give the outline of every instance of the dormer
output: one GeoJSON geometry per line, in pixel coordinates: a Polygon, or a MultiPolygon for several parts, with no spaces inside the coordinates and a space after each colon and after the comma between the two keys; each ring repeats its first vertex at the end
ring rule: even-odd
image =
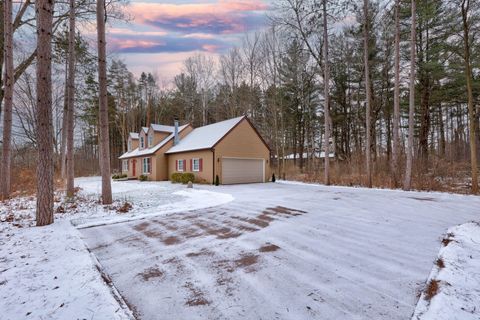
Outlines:
{"type": "Polygon", "coordinates": [[[150,143],[151,141],[151,147],[155,146],[169,136],[173,131],[173,127],[169,126],[160,125],[156,124],[152,124],[149,129],[148,132],[148,138],[150,143]]]}
{"type": "Polygon", "coordinates": [[[146,127],[142,127],[142,129],[139,134],[139,150],[142,150],[148,148],[147,141],[147,136],[148,128],[146,127]]]}
{"type": "Polygon", "coordinates": [[[129,135],[127,142],[127,148],[128,152],[129,152],[138,148],[139,142],[139,134],[134,132],[130,132],[129,135]]]}

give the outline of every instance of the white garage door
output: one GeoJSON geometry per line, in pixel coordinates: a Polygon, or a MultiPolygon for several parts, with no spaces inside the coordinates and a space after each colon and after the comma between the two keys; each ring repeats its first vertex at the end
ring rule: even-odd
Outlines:
{"type": "Polygon", "coordinates": [[[253,183],[264,182],[264,160],[262,159],[229,158],[222,158],[222,183],[225,184],[253,183]]]}

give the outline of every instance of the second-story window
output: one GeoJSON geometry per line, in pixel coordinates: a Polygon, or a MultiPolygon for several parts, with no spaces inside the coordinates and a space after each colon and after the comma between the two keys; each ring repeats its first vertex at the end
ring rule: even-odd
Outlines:
{"type": "Polygon", "coordinates": [[[131,151],[132,149],[132,142],[129,138],[128,143],[128,151],[131,151]]]}
{"type": "Polygon", "coordinates": [[[142,150],[145,146],[144,145],[144,138],[142,135],[140,138],[140,147],[142,150]]]}
{"type": "Polygon", "coordinates": [[[153,134],[149,134],[148,137],[148,147],[152,147],[153,145],[153,134]]]}

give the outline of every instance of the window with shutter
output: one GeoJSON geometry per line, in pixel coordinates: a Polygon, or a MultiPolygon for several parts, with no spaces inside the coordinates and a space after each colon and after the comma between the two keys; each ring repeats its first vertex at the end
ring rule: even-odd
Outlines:
{"type": "Polygon", "coordinates": [[[200,159],[198,158],[193,158],[192,161],[192,171],[195,172],[199,172],[200,170],[200,159]]]}

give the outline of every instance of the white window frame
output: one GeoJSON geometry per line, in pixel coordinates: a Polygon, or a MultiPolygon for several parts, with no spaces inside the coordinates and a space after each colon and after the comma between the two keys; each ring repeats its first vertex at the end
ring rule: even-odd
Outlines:
{"type": "Polygon", "coordinates": [[[129,170],[129,160],[123,160],[122,162],[123,168],[123,172],[128,172],[129,170]]]}
{"type": "Polygon", "coordinates": [[[195,172],[200,172],[200,158],[192,158],[192,171],[195,172]]]}
{"type": "Polygon", "coordinates": [[[149,157],[147,157],[142,159],[142,173],[145,174],[150,174],[151,172],[151,161],[149,157]],[[147,166],[147,171],[145,170],[146,168],[147,166]]]}
{"type": "Polygon", "coordinates": [[[148,143],[148,147],[152,147],[153,145],[153,134],[148,134],[148,138],[147,139],[148,143]]]}
{"type": "Polygon", "coordinates": [[[142,135],[140,138],[140,147],[142,150],[145,146],[144,138],[142,135]]]}
{"type": "Polygon", "coordinates": [[[128,151],[131,151],[132,149],[132,143],[131,139],[129,139],[127,144],[128,146],[128,151]]]}
{"type": "Polygon", "coordinates": [[[182,160],[178,160],[177,163],[177,171],[182,172],[186,171],[185,170],[185,164],[183,158],[182,160]]]}

